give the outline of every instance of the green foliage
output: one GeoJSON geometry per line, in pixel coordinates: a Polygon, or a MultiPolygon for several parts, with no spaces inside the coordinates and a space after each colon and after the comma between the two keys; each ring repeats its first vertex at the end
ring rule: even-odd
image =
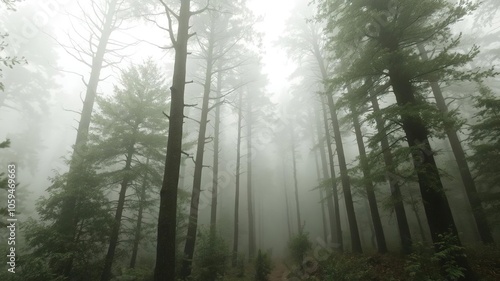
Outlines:
{"type": "Polygon", "coordinates": [[[194,258],[193,273],[192,275],[194,280],[205,281],[212,281],[220,279],[221,277],[225,275],[227,268],[227,262],[229,259],[230,254],[227,245],[223,238],[216,234],[210,234],[208,230],[200,230],[197,241],[196,249],[196,253],[194,258]]]}
{"type": "Polygon", "coordinates": [[[245,273],[246,259],[244,254],[239,254],[237,258],[236,271],[236,276],[241,278],[241,277],[245,276],[245,273]]]}
{"type": "Polygon", "coordinates": [[[153,279],[153,270],[150,269],[152,268],[145,268],[142,267],[138,268],[128,268],[124,269],[122,273],[118,276],[117,276],[112,280],[117,281],[152,281],[153,279]]]}
{"type": "MultiPolygon", "coordinates": [[[[58,276],[54,275],[63,264],[70,260],[73,261],[72,277],[76,280],[82,280],[93,272],[97,272],[100,267],[100,254],[106,242],[112,221],[112,217],[107,207],[107,200],[103,192],[99,187],[100,180],[93,169],[83,164],[77,176],[81,188],[71,191],[66,188],[68,174],[58,175],[51,179],[52,185],[48,188],[49,198],[41,198],[37,204],[37,210],[41,220],[30,219],[25,228],[27,242],[31,249],[28,260],[39,261],[35,266],[49,270],[47,274],[53,274],[52,279],[37,279],[41,280],[55,280],[58,276]],[[54,222],[59,217],[59,213],[65,198],[69,195],[70,192],[77,192],[77,197],[76,211],[78,215],[77,232],[74,238],[70,241],[61,235],[54,222]],[[45,264],[40,263],[45,260],[45,264]],[[70,249],[69,251],[61,249],[70,249]]],[[[35,274],[31,271],[32,265],[20,274],[35,274]]],[[[44,270],[39,271],[45,274],[44,270]]]]}
{"type": "Polygon", "coordinates": [[[370,280],[374,273],[373,268],[369,265],[367,257],[346,254],[344,255],[335,255],[328,259],[327,261],[323,262],[324,271],[323,280],[347,281],[364,280],[370,280]]]}
{"type": "Polygon", "coordinates": [[[475,116],[477,123],[471,126],[470,140],[473,153],[469,159],[472,161],[473,167],[479,180],[489,188],[496,188],[500,187],[500,167],[497,162],[500,157],[500,98],[496,97],[491,90],[481,84],[480,89],[480,95],[474,98],[475,103],[474,106],[478,111],[475,116]]]}
{"type": "Polygon", "coordinates": [[[271,273],[272,269],[272,263],[270,258],[266,253],[262,253],[262,252],[259,248],[258,254],[256,258],[255,265],[255,280],[260,281],[267,281],[268,279],[268,275],[271,273]]]}
{"type": "Polygon", "coordinates": [[[312,244],[309,240],[308,233],[300,232],[302,233],[292,236],[288,243],[288,249],[291,257],[293,261],[297,264],[302,264],[304,258],[307,252],[312,248],[312,244]]]}
{"type": "Polygon", "coordinates": [[[418,243],[414,248],[415,250],[409,257],[405,267],[405,271],[408,277],[408,280],[417,281],[452,280],[458,280],[463,277],[465,269],[456,264],[457,257],[465,257],[465,250],[462,246],[457,246],[459,238],[449,233],[443,235],[439,234],[439,240],[436,244],[437,251],[433,252],[431,248],[427,248],[418,243]]]}

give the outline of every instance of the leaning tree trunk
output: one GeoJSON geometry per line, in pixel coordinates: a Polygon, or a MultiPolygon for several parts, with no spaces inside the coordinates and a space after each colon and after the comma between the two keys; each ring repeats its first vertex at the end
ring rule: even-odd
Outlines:
{"type": "Polygon", "coordinates": [[[242,119],[242,95],[241,91],[239,96],[238,111],[238,122],[237,145],[237,153],[236,168],[235,191],[235,198],[234,221],[233,246],[232,259],[232,266],[236,268],[237,262],[238,249],[239,221],[239,200],[240,178],[241,151],[241,141],[242,119]]]}
{"type": "MultiPolygon", "coordinates": [[[[362,253],[361,241],[359,235],[359,231],[355,214],[354,204],[352,198],[350,179],[348,174],[341,134],[340,131],[340,126],[338,121],[338,117],[333,97],[333,93],[328,90],[325,85],[325,93],[331,117],[331,122],[333,127],[335,143],[336,144],[340,173],[346,208],[346,211],[349,224],[352,247],[353,252],[362,253]]],[[[324,83],[329,79],[326,66],[317,41],[313,42],[313,52],[317,61],[321,73],[321,77],[324,83]]]]}
{"type": "Polygon", "coordinates": [[[206,131],[208,122],[209,104],[211,90],[213,62],[213,56],[214,42],[213,33],[211,33],[208,45],[206,62],[207,64],[205,76],[204,90],[201,113],[199,134],[197,141],[197,147],[194,172],[192,196],[191,197],[191,205],[188,226],[186,241],[184,251],[184,258],[181,269],[180,276],[184,279],[191,275],[192,267],[192,261],[194,253],[198,221],[198,211],[201,188],[204,154],[206,139],[206,131]]]}
{"type": "Polygon", "coordinates": [[[252,116],[252,106],[250,94],[248,92],[247,109],[247,171],[247,198],[248,212],[249,234],[249,261],[253,261],[255,257],[256,240],[255,233],[255,223],[252,196],[253,198],[252,185],[252,116]]]}
{"type": "MultiPolygon", "coordinates": [[[[118,203],[111,231],[110,237],[110,241],[107,253],[104,262],[104,267],[101,276],[101,281],[109,281],[111,278],[111,272],[112,266],[120,232],[121,221],[124,208],[126,193],[129,183],[131,179],[129,173],[130,173],[131,165],[134,154],[134,148],[135,142],[128,148],[126,160],[126,164],[124,170],[125,175],[121,183],[121,188],[119,194],[118,203]]],[[[138,130],[136,126],[134,133],[138,130]]]]}
{"type": "Polygon", "coordinates": [[[400,185],[396,176],[394,162],[385,128],[385,123],[378,113],[380,112],[380,107],[376,96],[371,94],[371,102],[375,116],[376,126],[378,131],[382,136],[380,141],[384,162],[387,172],[387,179],[388,179],[390,188],[392,201],[394,205],[394,209],[401,242],[402,250],[403,254],[410,254],[412,247],[412,240],[403,200],[400,188],[400,185]]]}
{"type": "Polygon", "coordinates": [[[335,203],[335,232],[332,232],[332,236],[335,236],[335,240],[339,251],[343,253],[343,239],[341,222],[340,217],[340,209],[339,204],[340,202],[338,196],[337,180],[335,170],[334,156],[333,155],[331,138],[327,115],[327,110],[325,105],[322,101],[322,106],[323,118],[324,124],[325,136],[328,152],[330,167],[330,172],[332,183],[333,199],[335,203]]]}
{"type": "MultiPolygon", "coordinates": [[[[59,245],[63,254],[75,252],[72,246],[76,232],[76,227],[78,223],[76,208],[79,191],[79,180],[78,171],[85,160],[89,129],[95,100],[97,92],[97,87],[100,80],[100,74],[103,67],[104,57],[107,51],[107,45],[113,29],[114,19],[117,8],[117,0],[112,0],[109,4],[96,52],[92,60],[90,77],[87,83],[87,88],[79,123],[73,153],[70,164],[68,175],[67,186],[69,191],[62,203],[60,215],[56,222],[57,231],[62,235],[64,242],[59,245]]],[[[72,269],[73,257],[71,254],[69,260],[63,264],[63,268],[57,269],[68,278],[72,269]]]]}
{"type": "Polygon", "coordinates": [[[350,179],[348,174],[341,133],[340,132],[340,126],[338,120],[337,113],[333,99],[332,94],[328,92],[327,99],[330,111],[334,133],[334,137],[336,146],[342,185],[344,196],[351,237],[352,249],[353,252],[360,253],[362,252],[361,242],[359,234],[355,212],[354,205],[352,198],[350,179]]]}
{"type": "Polygon", "coordinates": [[[358,115],[355,106],[351,104],[351,111],[356,138],[357,143],[359,152],[360,164],[363,173],[365,189],[369,206],[371,216],[376,239],[377,243],[377,248],[379,253],[387,253],[387,247],[384,233],[377,204],[374,185],[371,179],[371,174],[366,153],[366,151],[358,115]]]}
{"type": "Polygon", "coordinates": [[[184,93],[186,82],[187,45],[189,37],[189,21],[192,14],[190,11],[190,0],[183,0],[181,4],[178,20],[178,26],[177,39],[173,42],[175,50],[175,58],[173,78],[173,84],[171,88],[171,101],[169,121],[169,132],[163,182],[160,194],[160,204],[158,220],[158,231],[156,261],[154,276],[154,281],[171,280],[175,280],[176,233],[177,217],[177,195],[179,179],[179,173],[182,150],[182,143],[184,112],[184,93]]]}
{"type": "MultiPolygon", "coordinates": [[[[472,209],[472,213],[475,219],[477,229],[482,242],[486,244],[494,243],[490,228],[480,199],[477,190],[475,183],[466,160],[466,156],[456,131],[452,126],[448,126],[444,129],[447,135],[454,155],[456,160],[467,197],[472,209]]],[[[436,80],[430,80],[429,82],[435,98],[438,109],[445,115],[449,112],[439,84],[436,80]]],[[[418,46],[422,60],[429,60],[425,49],[420,43],[418,46]]]]}
{"type": "MultiPolygon", "coordinates": [[[[461,244],[453,217],[440,177],[438,168],[428,139],[429,134],[424,122],[420,116],[409,113],[406,111],[401,113],[402,126],[409,146],[412,151],[412,155],[427,219],[436,251],[440,250],[438,242],[442,241],[441,235],[446,235],[450,233],[457,238],[456,246],[461,246],[461,244]]],[[[418,106],[418,102],[415,96],[413,87],[410,78],[406,76],[405,72],[402,65],[403,58],[397,56],[391,65],[388,66],[390,80],[396,99],[397,103],[402,109],[410,106],[418,106]]],[[[456,255],[455,257],[451,257],[457,264],[465,269],[465,277],[458,280],[474,280],[473,273],[466,257],[461,255],[456,255]]],[[[393,42],[387,42],[383,41],[389,47],[393,47],[393,42]]],[[[394,53],[398,50],[393,49],[394,53]]]]}

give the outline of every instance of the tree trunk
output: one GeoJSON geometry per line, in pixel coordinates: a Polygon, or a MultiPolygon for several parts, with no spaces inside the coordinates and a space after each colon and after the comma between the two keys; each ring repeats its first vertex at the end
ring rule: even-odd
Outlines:
{"type": "MultiPolygon", "coordinates": [[[[327,199],[324,197],[322,187],[319,187],[319,199],[321,212],[322,222],[323,235],[324,241],[328,241],[328,225],[326,217],[325,208],[325,204],[324,200],[327,199]]],[[[317,152],[314,148],[314,154],[315,164],[318,182],[318,184],[321,184],[322,180],[322,178],[320,172],[319,161],[317,153],[317,152]]],[[[313,145],[316,145],[317,143],[314,139],[314,135],[313,137],[313,145]]]]}
{"type": "Polygon", "coordinates": [[[411,206],[416,218],[420,234],[423,242],[427,244],[427,240],[423,226],[421,218],[420,219],[419,209],[417,205],[417,201],[414,198],[411,189],[409,191],[411,206]]]}
{"type": "MultiPolygon", "coordinates": [[[[61,250],[63,254],[74,251],[73,246],[74,238],[78,221],[76,210],[79,188],[77,173],[85,158],[87,153],[86,149],[90,124],[100,76],[104,61],[104,57],[107,51],[107,46],[110,36],[113,31],[114,18],[117,10],[116,4],[118,0],[111,0],[105,15],[105,20],[100,38],[95,55],[92,59],[90,78],[87,83],[87,88],[79,123],[73,153],[71,159],[68,175],[67,185],[68,191],[66,198],[62,203],[60,215],[56,223],[57,230],[64,238],[64,242],[61,250]]],[[[59,271],[63,273],[65,277],[69,277],[72,267],[73,259],[71,255],[69,259],[59,271]]]]}
{"type": "Polygon", "coordinates": [[[288,236],[288,240],[290,240],[292,235],[291,221],[290,214],[290,210],[288,200],[288,195],[286,181],[286,171],[285,162],[284,160],[282,161],[283,167],[283,174],[284,190],[285,200],[286,212],[287,222],[288,236]]]}
{"type": "Polygon", "coordinates": [[[361,125],[359,121],[359,117],[357,113],[357,109],[351,104],[351,111],[356,138],[357,143],[359,152],[360,164],[364,178],[364,183],[368,201],[375,234],[377,243],[377,248],[379,253],[387,253],[387,247],[384,233],[380,217],[375,194],[373,182],[372,183],[370,169],[368,163],[365,146],[361,129],[361,125]]]}
{"type": "MultiPolygon", "coordinates": [[[[342,185],[346,207],[346,211],[349,224],[352,247],[353,252],[361,253],[362,251],[361,242],[355,214],[354,205],[352,199],[350,180],[347,170],[347,166],[344,153],[341,133],[340,132],[340,127],[336,110],[332,94],[325,85],[325,87],[327,102],[330,112],[338,158],[342,185]]],[[[317,40],[313,42],[313,52],[318,63],[322,79],[325,83],[329,79],[324,59],[322,56],[317,40]]]]}
{"type": "Polygon", "coordinates": [[[332,236],[335,236],[335,241],[337,244],[339,252],[343,252],[343,239],[341,222],[340,217],[340,210],[339,203],[337,182],[335,170],[334,155],[333,157],[332,145],[327,115],[327,110],[324,102],[321,103],[322,107],[323,117],[325,133],[325,138],[327,146],[330,166],[330,173],[332,182],[333,200],[335,203],[335,232],[332,232],[332,236]]]}
{"type": "Polygon", "coordinates": [[[362,252],[361,242],[355,214],[354,204],[352,198],[350,179],[348,174],[344,151],[343,147],[342,138],[340,131],[340,127],[335,106],[332,95],[331,93],[327,93],[327,98],[333,125],[335,143],[336,145],[342,184],[343,189],[347,215],[350,230],[352,247],[352,251],[358,253],[362,252]]]}
{"type": "MultiPolygon", "coordinates": [[[[450,233],[457,238],[456,246],[461,246],[461,244],[452,214],[440,177],[433,153],[428,138],[428,132],[424,122],[420,116],[406,112],[402,112],[401,115],[402,126],[409,146],[412,150],[412,157],[417,175],[425,211],[427,219],[436,251],[440,250],[437,243],[442,240],[440,236],[450,233]]],[[[409,78],[402,67],[403,58],[397,56],[393,61],[392,65],[388,65],[390,81],[398,104],[401,108],[406,108],[409,106],[417,106],[418,102],[415,97],[413,87],[409,78]]],[[[474,280],[471,269],[466,258],[462,256],[455,256],[453,258],[457,264],[465,269],[465,277],[459,280],[474,280]]],[[[387,42],[383,41],[388,48],[396,53],[397,49],[391,48],[394,42],[387,42]]]]}
{"type": "MultiPolygon", "coordinates": [[[[137,257],[139,244],[140,244],[142,232],[142,226],[143,212],[146,198],[147,180],[147,171],[146,169],[144,176],[139,196],[139,206],[135,231],[133,248],[130,263],[129,268],[135,268],[137,257]]],[[[146,168],[149,168],[149,158],[147,158],[146,163],[146,168]]]]}
{"type": "Polygon", "coordinates": [[[253,207],[253,203],[252,196],[253,198],[252,185],[252,108],[251,97],[248,92],[247,109],[247,171],[247,198],[248,212],[249,234],[249,261],[253,261],[255,257],[256,240],[255,233],[255,223],[253,207]]]}
{"type": "Polygon", "coordinates": [[[239,214],[239,200],[240,178],[241,151],[241,141],[242,119],[242,105],[243,107],[242,99],[242,95],[241,91],[239,96],[238,111],[238,123],[237,146],[236,174],[235,193],[235,199],[234,222],[233,245],[232,262],[232,266],[236,268],[237,262],[238,248],[239,214]]]}
{"type": "MultiPolygon", "coordinates": [[[[458,166],[461,177],[469,203],[471,206],[477,229],[482,242],[486,244],[490,244],[494,242],[491,232],[480,198],[479,198],[475,183],[471,174],[462,145],[455,129],[451,126],[447,126],[445,130],[458,166]]],[[[444,115],[448,114],[448,109],[440,87],[436,80],[429,81],[429,82],[435,97],[436,103],[438,108],[444,115]]],[[[418,46],[421,56],[424,61],[429,60],[425,49],[420,43],[418,46]]]]}
{"type": "MultiPolygon", "coordinates": [[[[318,175],[318,177],[324,181],[330,179],[330,175],[328,171],[328,166],[326,158],[326,153],[324,143],[325,140],[330,140],[329,136],[324,138],[321,132],[322,127],[320,118],[316,110],[314,110],[314,113],[316,125],[316,133],[318,137],[318,144],[322,170],[322,177],[318,175]]],[[[333,241],[337,241],[338,232],[336,234],[336,220],[335,215],[334,204],[332,194],[333,189],[336,189],[336,184],[332,179],[332,189],[326,188],[326,192],[324,197],[321,193],[320,196],[325,199],[326,199],[327,205],[329,224],[331,239],[336,239],[333,241]]],[[[329,242],[328,241],[328,236],[326,235],[325,241],[329,242]]],[[[338,201],[335,203],[338,204],[338,201]]],[[[319,174],[319,168],[318,171],[319,174]]]]}
{"type": "Polygon", "coordinates": [[[220,124],[220,118],[221,112],[220,101],[221,97],[222,77],[222,72],[219,71],[217,77],[217,96],[215,102],[215,112],[214,131],[214,135],[213,139],[214,143],[213,171],[213,177],[212,196],[211,207],[210,230],[211,235],[215,235],[216,231],[217,210],[218,182],[219,160],[219,146],[220,124]]]}
{"type": "MultiPolygon", "coordinates": [[[[126,193],[130,180],[130,176],[128,173],[130,172],[132,159],[134,154],[134,142],[129,148],[127,154],[126,160],[126,164],[124,170],[125,174],[123,179],[121,183],[121,187],[118,200],[118,203],[112,228],[110,237],[110,241],[106,257],[105,258],[103,271],[101,275],[101,281],[109,281],[111,278],[111,272],[116,248],[118,244],[118,240],[120,232],[121,221],[125,202],[126,193]]],[[[134,130],[137,131],[137,126],[134,130]]]]}
{"type": "Polygon", "coordinates": [[[394,208],[400,237],[401,241],[402,251],[405,254],[411,254],[412,242],[411,235],[402,197],[399,183],[396,176],[394,163],[385,128],[385,123],[377,113],[380,112],[380,107],[376,96],[371,94],[371,102],[375,116],[376,126],[379,133],[383,135],[381,139],[381,148],[383,155],[384,162],[387,172],[387,179],[389,182],[392,200],[390,201],[394,202],[394,208]]]}
{"type": "Polygon", "coordinates": [[[179,177],[179,173],[182,150],[183,120],[184,122],[184,96],[186,72],[187,48],[187,44],[189,37],[189,22],[191,14],[190,9],[191,0],[185,0],[181,2],[178,26],[177,39],[174,44],[175,52],[175,58],[173,78],[173,84],[171,88],[171,101],[169,121],[169,132],[163,182],[160,194],[160,207],[158,219],[158,232],[156,262],[154,276],[154,281],[171,280],[175,280],[176,233],[177,217],[177,196],[179,177]]]}
{"type": "Polygon", "coordinates": [[[206,130],[208,122],[209,104],[211,90],[213,63],[213,54],[214,42],[213,33],[210,33],[209,45],[207,49],[206,68],[204,90],[201,113],[199,134],[197,141],[197,147],[193,183],[193,188],[191,198],[191,205],[188,226],[186,241],[184,251],[184,259],[182,265],[180,276],[184,279],[191,275],[192,265],[192,261],[194,253],[196,239],[198,220],[198,211],[202,177],[204,154],[206,139],[206,130]]]}
{"type": "Polygon", "coordinates": [[[293,173],[294,181],[295,193],[296,209],[297,213],[298,233],[301,234],[302,232],[302,226],[300,214],[299,196],[298,191],[298,186],[297,173],[296,162],[295,143],[295,139],[293,129],[291,132],[291,141],[292,155],[293,173]]]}

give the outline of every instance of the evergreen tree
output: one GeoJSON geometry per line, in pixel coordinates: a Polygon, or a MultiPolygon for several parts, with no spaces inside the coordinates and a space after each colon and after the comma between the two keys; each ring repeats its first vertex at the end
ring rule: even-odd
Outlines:
{"type": "Polygon", "coordinates": [[[472,154],[469,159],[472,161],[476,179],[483,185],[483,192],[491,195],[483,197],[486,199],[495,199],[498,201],[500,197],[494,195],[499,193],[500,171],[499,166],[497,163],[500,156],[500,98],[494,94],[490,89],[482,85],[480,88],[480,95],[474,98],[475,102],[474,105],[478,111],[475,116],[476,123],[470,126],[470,143],[472,150],[472,154]]]}
{"type": "MultiPolygon", "coordinates": [[[[478,54],[478,48],[474,46],[467,54],[452,52],[461,40],[451,35],[450,26],[475,9],[476,5],[469,1],[464,1],[454,4],[444,0],[415,2],[406,0],[397,1],[381,0],[379,1],[315,1],[320,3],[319,18],[325,20],[327,25],[326,31],[332,34],[329,41],[337,47],[332,52],[345,66],[337,77],[337,85],[353,84],[358,82],[361,77],[375,77],[379,79],[387,79],[393,91],[396,104],[397,119],[403,130],[418,181],[430,230],[436,248],[441,238],[451,232],[454,237],[458,234],[442,184],[432,148],[428,140],[444,129],[443,120],[438,117],[437,109],[425,101],[426,93],[422,88],[422,80],[433,77],[443,81],[475,79],[480,79],[492,73],[488,71],[466,71],[459,69],[478,54]],[[440,48],[441,52],[429,61],[418,61],[417,44],[423,43],[440,48]]],[[[452,258],[464,270],[462,280],[470,280],[474,278],[467,260],[461,255],[457,255],[452,258]]]]}
{"type": "Polygon", "coordinates": [[[123,213],[126,208],[125,201],[128,187],[137,181],[142,182],[140,175],[149,159],[156,162],[161,162],[168,124],[167,119],[162,113],[166,108],[167,100],[167,90],[160,69],[150,60],[137,67],[132,67],[123,72],[120,83],[122,87],[115,87],[115,94],[110,97],[99,97],[97,101],[100,110],[94,118],[93,131],[90,138],[92,144],[90,157],[100,166],[104,168],[104,172],[109,179],[112,189],[116,182],[120,182],[119,195],[108,250],[105,261],[101,280],[106,281],[111,278],[111,269],[118,244],[123,213]],[[110,171],[104,167],[114,167],[110,171]]]}

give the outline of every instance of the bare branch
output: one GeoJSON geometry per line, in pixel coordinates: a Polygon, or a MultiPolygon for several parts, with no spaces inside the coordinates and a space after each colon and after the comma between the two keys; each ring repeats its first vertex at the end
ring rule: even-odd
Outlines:
{"type": "Polygon", "coordinates": [[[204,12],[207,10],[210,4],[210,0],[207,0],[207,5],[203,8],[197,11],[191,12],[190,11],[190,16],[196,15],[204,12]]]}

